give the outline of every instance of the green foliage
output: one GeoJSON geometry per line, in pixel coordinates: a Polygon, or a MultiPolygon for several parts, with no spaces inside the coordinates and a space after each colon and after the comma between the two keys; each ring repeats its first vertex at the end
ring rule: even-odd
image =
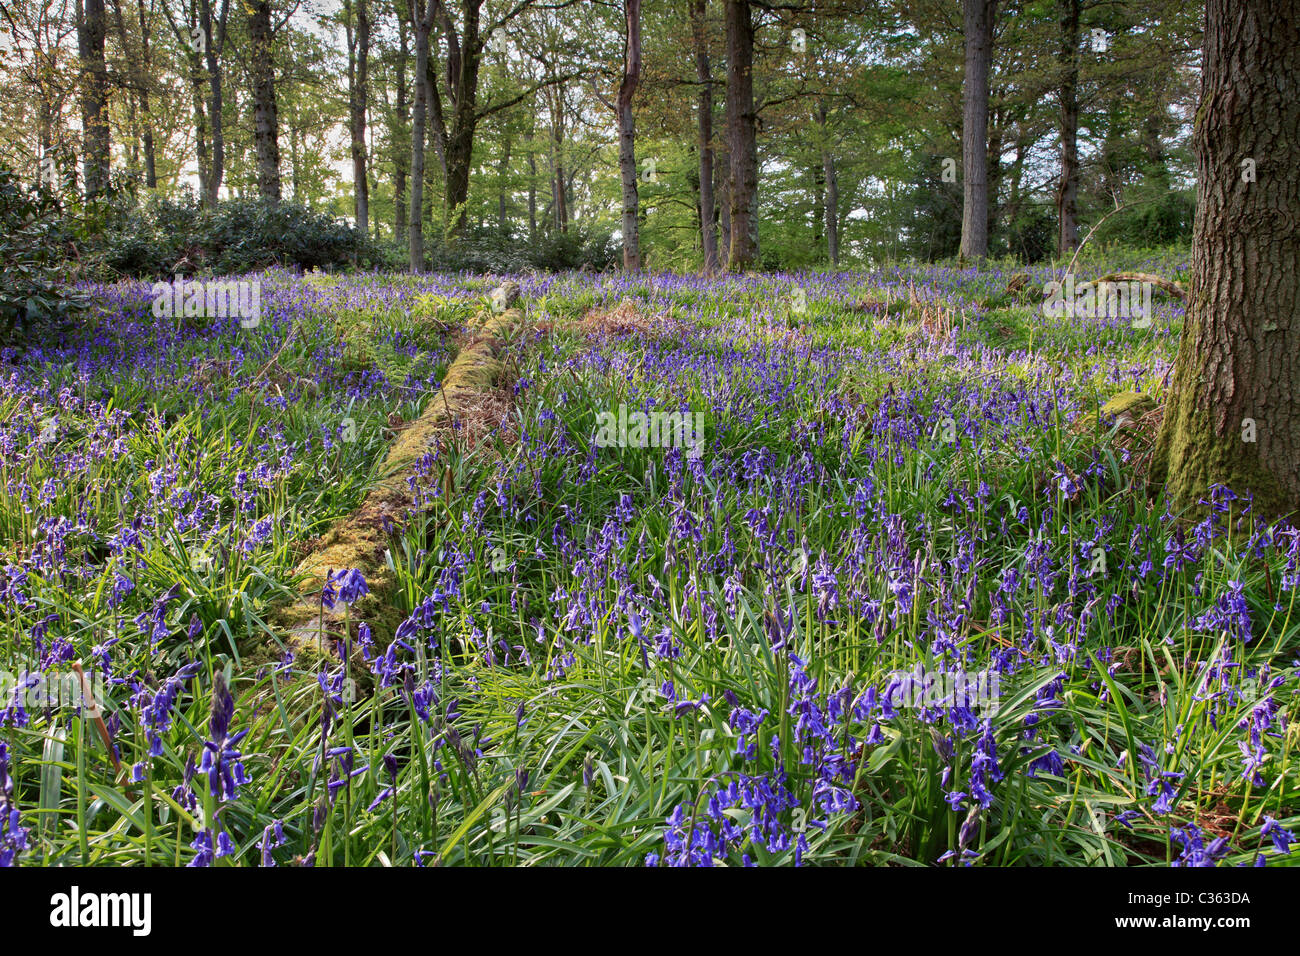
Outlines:
{"type": "MultiPolygon", "coordinates": [[[[435,239],[426,249],[427,263],[433,272],[514,273],[535,270],[554,272],[585,269],[598,271],[616,267],[621,261],[621,248],[608,232],[571,227],[568,232],[543,234],[534,239],[504,235],[493,229],[474,230],[465,238],[443,241],[435,239]]],[[[384,268],[405,269],[410,259],[404,244],[391,244],[375,251],[376,264],[384,268]]]]}
{"type": "Polygon", "coordinates": [[[374,256],[368,240],[345,222],[296,202],[269,203],[260,199],[239,199],[223,202],[214,210],[203,209],[193,195],[186,192],[176,199],[153,196],[143,203],[120,202],[106,224],[99,252],[104,270],[110,274],[144,277],[204,272],[238,274],[276,265],[336,269],[369,262],[374,256]]]}
{"type": "Polygon", "coordinates": [[[1193,190],[1158,193],[1148,201],[1136,202],[1132,208],[1118,213],[1098,228],[1097,238],[1119,243],[1126,246],[1156,246],[1191,243],[1195,211],[1195,195],[1193,190]]]}
{"type": "Polygon", "coordinates": [[[62,255],[69,249],[71,237],[61,217],[57,202],[47,191],[26,189],[11,170],[0,166],[0,263],[0,345],[29,338],[64,321],[83,304],[82,299],[69,285],[70,268],[62,255]]]}

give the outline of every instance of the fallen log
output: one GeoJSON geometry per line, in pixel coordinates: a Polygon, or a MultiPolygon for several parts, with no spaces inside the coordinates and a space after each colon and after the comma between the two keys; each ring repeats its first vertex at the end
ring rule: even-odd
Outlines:
{"type": "Polygon", "coordinates": [[[371,590],[351,613],[354,619],[364,618],[381,640],[391,636],[400,620],[386,598],[394,583],[383,556],[394,534],[401,527],[411,495],[407,480],[418,459],[438,441],[455,444],[457,424],[476,412],[493,390],[502,367],[497,355],[525,318],[515,304],[520,296],[519,286],[511,280],[496,288],[489,298],[489,305],[470,320],[465,331],[466,341],[447,371],[439,395],[434,396],[418,419],[404,425],[381,466],[383,475],[356,510],[339,519],[295,569],[300,599],[278,611],[276,622],[294,649],[323,651],[340,625],[342,610],[332,612],[322,608],[320,595],[330,573],[354,567],[362,571],[371,590]]]}
{"type": "Polygon", "coordinates": [[[1137,272],[1124,272],[1120,273],[1112,273],[1095,280],[1094,285],[1102,283],[1135,282],[1149,283],[1167,293],[1176,296],[1184,301],[1187,301],[1187,292],[1183,286],[1176,282],[1154,274],[1137,272]]]}

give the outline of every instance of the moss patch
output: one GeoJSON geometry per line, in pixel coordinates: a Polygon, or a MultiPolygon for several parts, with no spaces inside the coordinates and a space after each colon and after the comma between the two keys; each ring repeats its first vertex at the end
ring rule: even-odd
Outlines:
{"type": "MultiPolygon", "coordinates": [[[[288,644],[298,652],[326,653],[331,641],[342,635],[343,609],[322,612],[319,598],[329,572],[352,568],[361,569],[371,591],[347,612],[352,620],[365,620],[380,641],[390,638],[405,615],[388,600],[395,582],[386,555],[392,536],[404,520],[410,494],[407,479],[418,460],[440,442],[472,441],[499,420],[507,404],[497,389],[504,371],[499,355],[506,343],[525,320],[522,311],[511,307],[501,311],[483,310],[469,322],[466,342],[449,368],[439,395],[434,395],[419,418],[403,427],[382,464],[382,476],[355,511],[336,522],[295,569],[301,599],[278,610],[275,621],[288,635],[288,644]]],[[[496,297],[498,303],[513,303],[519,291],[505,287],[506,295],[496,297]]]]}

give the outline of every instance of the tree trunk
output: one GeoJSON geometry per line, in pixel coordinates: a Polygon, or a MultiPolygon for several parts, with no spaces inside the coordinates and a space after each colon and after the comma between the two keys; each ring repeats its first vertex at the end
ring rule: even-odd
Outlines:
{"type": "Polygon", "coordinates": [[[436,142],[444,144],[444,222],[453,236],[464,236],[468,225],[467,207],[474,138],[479,115],[477,109],[478,80],[484,46],[479,28],[482,0],[461,0],[459,30],[449,14],[444,0],[429,0],[432,13],[437,17],[448,45],[446,71],[448,100],[450,108],[450,124],[445,126],[441,97],[433,79],[429,92],[433,109],[436,142]]]}
{"type": "Polygon", "coordinates": [[[367,155],[365,138],[368,85],[368,62],[370,42],[370,26],[366,0],[356,0],[355,35],[353,31],[351,3],[345,3],[345,15],[347,19],[349,88],[350,144],[354,186],[354,211],[356,228],[365,235],[369,230],[369,186],[367,176],[367,155]]]}
{"type": "Polygon", "coordinates": [[[108,190],[110,173],[110,136],[107,107],[108,93],[108,77],[105,56],[107,25],[104,0],[78,0],[78,49],[80,61],[81,100],[84,144],[83,173],[86,198],[97,198],[108,190]]]}
{"type": "Polygon", "coordinates": [[[209,193],[211,178],[211,156],[207,136],[208,125],[203,94],[202,66],[197,54],[193,54],[191,71],[194,120],[196,135],[196,157],[200,199],[206,204],[209,193]]]}
{"type": "Polygon", "coordinates": [[[640,0],[624,0],[625,29],[624,44],[624,69],[616,100],[616,109],[619,132],[619,162],[622,184],[622,231],[624,268],[628,271],[639,271],[641,267],[638,212],[639,208],[638,181],[635,153],[635,124],[632,102],[640,78],[641,68],[641,31],[640,0]]]}
{"type": "Polygon", "coordinates": [[[726,0],[727,92],[727,118],[731,171],[729,189],[731,237],[727,266],[730,271],[743,271],[757,267],[759,259],[757,203],[757,171],[756,114],[753,92],[752,62],[753,58],[753,23],[749,0],[726,0]]]}
{"type": "Polygon", "coordinates": [[[149,24],[145,11],[143,0],[137,0],[136,9],[140,40],[138,57],[132,49],[126,26],[126,16],[123,11],[124,0],[115,0],[114,9],[119,39],[133,98],[128,98],[132,118],[133,146],[132,162],[133,172],[140,155],[143,159],[143,175],[145,186],[151,189],[156,188],[156,169],[152,121],[150,111],[149,87],[152,79],[149,24]],[[139,156],[135,148],[138,143],[139,156]]]}
{"type": "Polygon", "coordinates": [[[530,135],[528,158],[530,175],[529,180],[528,199],[529,233],[530,241],[535,240],[537,233],[537,208],[536,187],[537,177],[536,154],[534,136],[530,135]]]}
{"type": "Polygon", "coordinates": [[[137,0],[137,11],[141,36],[141,64],[143,72],[139,89],[140,104],[143,124],[143,144],[145,168],[145,183],[148,188],[152,189],[157,187],[155,140],[149,94],[149,89],[153,74],[150,43],[151,35],[143,0],[137,0]]]}
{"type": "Polygon", "coordinates": [[[1002,117],[991,106],[988,138],[987,165],[987,200],[986,231],[988,247],[992,249],[999,213],[999,200],[1002,172],[1002,117]]]}
{"type": "Polygon", "coordinates": [[[513,142],[513,136],[506,134],[502,148],[502,154],[498,164],[498,233],[503,237],[509,235],[508,224],[508,181],[510,161],[513,142]]]}
{"type": "MultiPolygon", "coordinates": [[[[397,17],[398,23],[399,47],[396,65],[396,92],[395,119],[398,133],[408,132],[408,101],[407,70],[409,61],[408,20],[407,10],[399,7],[397,17]]],[[[398,144],[393,156],[394,170],[394,238],[397,243],[407,236],[407,169],[410,155],[402,148],[404,136],[399,135],[394,138],[398,144]]]]}
{"type": "Polygon", "coordinates": [[[280,159],[277,106],[274,82],[274,67],[272,57],[272,33],[269,0],[252,0],[246,7],[249,11],[249,28],[252,47],[252,64],[254,136],[256,146],[258,190],[262,198],[275,202],[281,199],[280,159]]]}
{"type": "Polygon", "coordinates": [[[963,135],[962,139],[964,200],[960,254],[967,258],[982,259],[988,255],[988,155],[989,82],[992,54],[992,45],[996,0],[964,0],[965,68],[963,90],[963,135]]]}
{"type": "Polygon", "coordinates": [[[412,0],[412,12],[415,41],[415,62],[414,73],[416,90],[412,116],[412,145],[408,244],[411,273],[424,272],[423,219],[425,164],[425,131],[428,108],[430,79],[428,67],[432,10],[427,10],[433,0],[412,0]]]}
{"type": "Polygon", "coordinates": [[[809,203],[812,215],[813,239],[813,250],[819,254],[825,234],[825,169],[822,157],[818,157],[818,161],[812,165],[808,172],[812,187],[809,191],[809,203]]]}
{"type": "Polygon", "coordinates": [[[199,9],[204,46],[203,51],[206,61],[209,90],[209,111],[211,118],[212,142],[211,168],[205,198],[207,205],[214,208],[219,199],[220,190],[224,177],[224,143],[222,73],[220,54],[224,45],[229,4],[229,0],[223,0],[217,30],[214,30],[210,0],[199,0],[199,9]]]}
{"type": "Polygon", "coordinates": [[[1061,43],[1059,67],[1061,71],[1060,104],[1061,174],[1056,195],[1058,222],[1057,255],[1063,259],[1078,248],[1077,198],[1079,172],[1077,142],[1079,115],[1077,94],[1079,71],[1080,15],[1081,0],[1060,0],[1061,43]]]}
{"type": "Polygon", "coordinates": [[[1295,0],[1206,0],[1201,93],[1193,133],[1198,185],[1190,297],[1175,369],[1153,463],[1153,478],[1167,480],[1171,505],[1195,509],[1213,483],[1224,484],[1240,495],[1253,494],[1255,511],[1268,516],[1300,511],[1300,229],[1300,166],[1294,159],[1300,152],[1300,56],[1300,4],[1295,0]]]}
{"type": "Polygon", "coordinates": [[[718,210],[719,244],[718,256],[720,266],[728,261],[731,241],[730,198],[730,152],[725,147],[719,152],[715,166],[715,177],[714,184],[718,210]]]}
{"type": "Polygon", "coordinates": [[[691,0],[690,15],[695,52],[697,80],[699,84],[698,114],[699,202],[699,210],[704,272],[709,273],[717,271],[719,265],[714,186],[713,123],[713,103],[711,70],[705,31],[707,0],[691,0]]]}
{"type": "Polygon", "coordinates": [[[838,267],[840,254],[838,209],[839,199],[837,170],[833,154],[828,149],[823,155],[825,185],[825,211],[828,257],[832,267],[838,267]]]}
{"type": "Polygon", "coordinates": [[[568,215],[564,158],[565,112],[565,90],[561,83],[547,89],[546,96],[550,117],[551,135],[550,139],[552,179],[551,183],[552,201],[552,219],[554,232],[567,232],[568,222],[568,215]]]}

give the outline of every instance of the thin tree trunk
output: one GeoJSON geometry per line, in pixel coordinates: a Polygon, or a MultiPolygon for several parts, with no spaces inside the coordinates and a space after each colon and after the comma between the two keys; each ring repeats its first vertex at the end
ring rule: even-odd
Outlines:
{"type": "Polygon", "coordinates": [[[999,212],[999,200],[1002,172],[1001,158],[1003,149],[1002,138],[1002,118],[997,111],[990,109],[990,126],[987,156],[987,197],[986,234],[991,249],[996,230],[999,212]]]}
{"type": "Polygon", "coordinates": [[[699,210],[704,272],[709,273],[715,272],[719,265],[714,186],[713,123],[713,102],[711,69],[705,32],[706,0],[691,0],[690,15],[695,52],[697,81],[700,87],[698,103],[699,210]]]}
{"type": "Polygon", "coordinates": [[[757,210],[757,169],[756,114],[753,91],[752,63],[753,59],[753,23],[749,0],[726,0],[726,34],[728,78],[727,87],[727,118],[731,172],[729,189],[730,201],[731,238],[727,266],[730,271],[744,271],[756,267],[759,259],[757,210]]]}
{"type": "Polygon", "coordinates": [[[192,71],[191,75],[194,119],[196,135],[196,158],[198,170],[199,196],[202,202],[207,203],[211,179],[211,158],[207,135],[208,126],[203,91],[202,66],[198,59],[198,55],[194,54],[191,61],[192,71]]]}
{"type": "Polygon", "coordinates": [[[529,223],[529,235],[530,241],[535,240],[537,233],[537,207],[536,188],[537,176],[536,153],[531,136],[528,155],[529,169],[528,209],[529,223]]]}
{"type": "Polygon", "coordinates": [[[229,0],[223,0],[218,22],[215,30],[212,15],[211,0],[199,0],[200,26],[203,38],[203,52],[206,62],[209,91],[209,113],[211,117],[212,141],[211,171],[205,197],[208,205],[214,208],[219,199],[220,189],[224,179],[224,139],[222,73],[220,57],[224,44],[229,6],[229,0]]]}
{"type": "Polygon", "coordinates": [[[810,199],[810,205],[812,213],[813,237],[813,250],[820,250],[825,234],[825,168],[820,156],[818,162],[808,171],[811,180],[810,199]]]}
{"type": "Polygon", "coordinates": [[[258,190],[262,198],[275,202],[281,199],[280,154],[278,139],[278,120],[272,54],[272,33],[269,0],[252,0],[248,5],[250,38],[252,43],[252,72],[254,103],[254,137],[256,146],[258,190]]]}
{"type": "MultiPolygon", "coordinates": [[[[408,86],[407,73],[409,58],[408,19],[408,8],[399,7],[397,18],[398,22],[399,46],[396,68],[396,95],[395,118],[399,133],[408,133],[408,86]]],[[[398,145],[393,154],[394,172],[394,231],[395,241],[399,242],[408,237],[407,222],[407,212],[409,200],[407,193],[407,175],[410,154],[403,147],[404,136],[399,135],[394,137],[398,145]]]]}
{"type": "Polygon", "coordinates": [[[415,39],[415,62],[414,73],[416,90],[412,123],[412,144],[408,247],[411,273],[420,273],[424,271],[423,220],[424,204],[425,152],[425,131],[428,109],[430,80],[428,67],[430,46],[431,14],[428,8],[433,0],[412,0],[413,27],[415,39]]]}
{"type": "Polygon", "coordinates": [[[825,186],[825,210],[828,257],[832,267],[838,267],[840,255],[839,216],[839,195],[837,170],[834,157],[829,149],[823,154],[825,186]]]}
{"type": "Polygon", "coordinates": [[[635,124],[632,102],[640,78],[641,66],[641,33],[640,0],[624,0],[625,30],[624,41],[624,70],[617,96],[616,107],[619,131],[619,161],[622,183],[622,229],[624,268],[628,271],[640,271],[638,174],[635,155],[635,124]]]}
{"type": "Polygon", "coordinates": [[[508,207],[507,194],[510,159],[513,144],[511,135],[507,135],[504,140],[501,157],[498,164],[498,233],[503,236],[508,235],[508,207]]]}
{"type": "Polygon", "coordinates": [[[141,37],[141,59],[142,75],[140,79],[139,94],[143,128],[142,134],[145,169],[145,184],[149,189],[157,188],[155,141],[149,92],[153,77],[152,54],[150,45],[151,33],[143,0],[137,0],[137,11],[141,37]]]}
{"type": "Polygon", "coordinates": [[[730,152],[725,147],[719,151],[715,165],[715,176],[714,185],[718,209],[719,243],[718,255],[720,267],[729,260],[731,240],[730,187],[730,152]]]}
{"type": "Polygon", "coordinates": [[[1061,175],[1056,194],[1058,224],[1057,255],[1062,258],[1074,252],[1079,243],[1077,213],[1077,202],[1079,170],[1077,140],[1079,118],[1078,95],[1080,24],[1081,0],[1059,0],[1060,8],[1061,41],[1059,66],[1061,71],[1060,102],[1061,175]]]}
{"type": "Polygon", "coordinates": [[[963,219],[960,252],[963,257],[981,259],[988,255],[988,155],[989,83],[996,0],[964,0],[965,67],[963,89],[963,182],[964,190],[963,219]]]}
{"type": "Polygon", "coordinates": [[[1214,483],[1226,485],[1238,495],[1253,494],[1253,510],[1263,518],[1300,511],[1300,230],[1300,163],[1300,103],[1294,93],[1300,86],[1300,3],[1295,0],[1206,0],[1200,99],[1193,135],[1198,181],[1190,299],[1153,464],[1153,478],[1166,480],[1173,507],[1195,509],[1214,483]]]}
{"type": "Polygon", "coordinates": [[[349,110],[350,148],[354,187],[354,211],[356,228],[364,234],[369,232],[369,186],[367,177],[366,120],[368,85],[368,62],[370,42],[370,26],[366,0],[356,0],[354,33],[352,19],[352,4],[350,0],[345,5],[346,30],[348,41],[349,110]]]}

